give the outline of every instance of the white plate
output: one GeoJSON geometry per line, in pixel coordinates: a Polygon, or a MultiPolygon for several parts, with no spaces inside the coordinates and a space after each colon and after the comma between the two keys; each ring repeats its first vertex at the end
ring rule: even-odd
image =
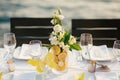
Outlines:
{"type": "MultiPolygon", "coordinates": [[[[28,55],[26,55],[22,57],[20,55],[21,51],[21,47],[17,47],[15,50],[14,54],[13,52],[13,56],[15,59],[26,60],[30,59],[32,58],[28,55]]],[[[45,57],[43,56],[46,55],[48,52],[48,48],[46,47],[42,47],[42,53],[41,58],[45,57]]]]}
{"type": "MultiPolygon", "coordinates": [[[[113,54],[112,48],[108,48],[105,46],[101,46],[101,48],[102,52],[101,52],[98,50],[93,52],[91,49],[90,54],[90,56],[92,60],[101,61],[110,61],[114,59],[113,54]],[[103,50],[104,50],[104,51],[103,52],[103,50]],[[94,54],[94,52],[95,52],[95,53],[94,54]]],[[[83,58],[88,59],[86,60],[90,60],[89,57],[88,53],[86,56],[86,54],[82,54],[83,58]]]]}
{"type": "Polygon", "coordinates": [[[97,72],[95,73],[95,77],[96,79],[94,80],[104,80],[102,79],[107,80],[118,80],[117,77],[117,76],[116,72],[97,72]]]}

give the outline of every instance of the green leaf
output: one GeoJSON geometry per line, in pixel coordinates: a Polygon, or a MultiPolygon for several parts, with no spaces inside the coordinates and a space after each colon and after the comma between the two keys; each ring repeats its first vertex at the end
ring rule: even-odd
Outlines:
{"type": "Polygon", "coordinates": [[[64,39],[64,43],[65,45],[69,43],[68,42],[70,38],[70,32],[67,31],[65,34],[64,39]]]}
{"type": "Polygon", "coordinates": [[[76,40],[80,40],[80,37],[76,37],[76,40]]]}
{"type": "Polygon", "coordinates": [[[81,47],[77,44],[72,44],[74,45],[70,45],[70,48],[77,50],[81,50],[81,47]]]}

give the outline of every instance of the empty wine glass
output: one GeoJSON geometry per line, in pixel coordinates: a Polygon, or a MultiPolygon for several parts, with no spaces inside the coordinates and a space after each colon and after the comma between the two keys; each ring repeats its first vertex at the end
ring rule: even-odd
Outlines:
{"type": "Polygon", "coordinates": [[[89,53],[92,48],[93,44],[92,34],[88,33],[82,33],[80,37],[80,43],[82,50],[82,55],[88,55],[90,60],[90,58],[91,58],[89,53]]]}
{"type": "Polygon", "coordinates": [[[113,53],[115,57],[119,62],[120,60],[120,40],[116,40],[115,42],[114,40],[113,49],[113,53]]]}
{"type": "Polygon", "coordinates": [[[6,56],[7,59],[8,55],[10,57],[12,57],[12,54],[16,46],[16,38],[14,33],[5,33],[4,36],[4,47],[7,51],[8,52],[6,56]]]}
{"type": "Polygon", "coordinates": [[[32,58],[33,59],[39,59],[42,53],[41,49],[42,43],[40,40],[32,40],[29,42],[30,46],[30,54],[29,54],[32,58]]]}

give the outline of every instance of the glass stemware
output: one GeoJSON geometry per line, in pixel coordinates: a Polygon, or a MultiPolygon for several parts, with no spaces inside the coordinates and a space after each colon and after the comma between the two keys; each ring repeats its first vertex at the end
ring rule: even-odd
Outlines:
{"type": "Polygon", "coordinates": [[[113,53],[115,57],[117,60],[118,61],[120,61],[120,40],[116,40],[115,42],[114,40],[113,49],[113,53]]]}
{"type": "Polygon", "coordinates": [[[82,33],[80,37],[80,44],[82,48],[82,55],[88,55],[89,57],[89,59],[91,59],[90,54],[91,53],[89,53],[92,48],[93,44],[92,34],[88,33],[82,33]]]}
{"type": "Polygon", "coordinates": [[[33,59],[40,59],[40,57],[42,53],[41,49],[42,43],[40,40],[32,40],[29,42],[30,46],[30,54],[29,54],[32,58],[33,59]]]}
{"type": "Polygon", "coordinates": [[[16,38],[14,33],[5,33],[4,36],[4,47],[7,51],[8,52],[6,56],[7,59],[8,57],[9,55],[9,58],[12,57],[12,54],[16,46],[16,38]],[[11,55],[11,56],[10,57],[10,55],[11,55]]]}

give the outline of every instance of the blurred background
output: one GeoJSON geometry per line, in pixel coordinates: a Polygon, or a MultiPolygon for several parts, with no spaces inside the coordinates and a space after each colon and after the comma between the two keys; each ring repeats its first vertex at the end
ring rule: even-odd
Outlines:
{"type": "Polygon", "coordinates": [[[65,28],[71,28],[71,19],[73,18],[77,18],[86,19],[84,18],[91,19],[110,19],[114,18],[115,19],[120,18],[120,0],[0,0],[0,46],[2,45],[3,41],[3,34],[10,31],[10,17],[51,17],[53,13],[53,12],[57,10],[57,8],[61,8],[65,17],[64,22],[63,24],[65,28]]]}

